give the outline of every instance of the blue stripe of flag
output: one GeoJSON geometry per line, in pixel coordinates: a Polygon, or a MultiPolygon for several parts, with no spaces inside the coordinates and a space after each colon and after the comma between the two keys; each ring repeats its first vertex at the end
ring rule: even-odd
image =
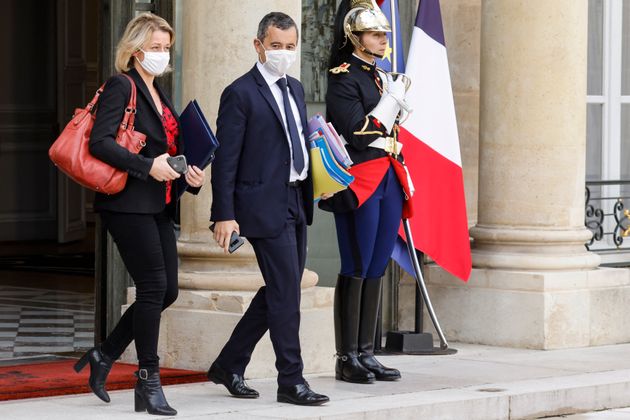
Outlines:
{"type": "Polygon", "coordinates": [[[420,3],[416,19],[415,26],[423,30],[428,35],[437,42],[445,46],[445,42],[440,7],[439,0],[420,0],[420,3]]]}

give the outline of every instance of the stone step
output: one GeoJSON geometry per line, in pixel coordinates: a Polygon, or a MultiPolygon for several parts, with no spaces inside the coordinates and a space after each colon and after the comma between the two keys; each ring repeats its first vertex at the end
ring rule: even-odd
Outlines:
{"type": "MultiPolygon", "coordinates": [[[[179,412],[178,418],[203,419],[378,419],[389,418],[398,420],[435,419],[470,420],[527,419],[574,414],[630,406],[630,344],[546,351],[503,348],[453,343],[458,352],[449,356],[378,356],[383,363],[401,369],[402,381],[361,385],[335,381],[333,371],[334,363],[330,350],[323,351],[322,363],[306,362],[305,367],[321,373],[306,376],[313,389],[330,397],[330,403],[321,407],[299,407],[276,402],[276,382],[273,371],[274,358],[268,343],[262,343],[253,354],[256,359],[246,373],[249,385],[261,393],[260,399],[245,401],[231,398],[222,386],[206,383],[170,386],[165,391],[168,399],[179,412]],[[265,365],[271,373],[262,379],[250,379],[256,376],[256,362],[261,374],[265,365]]],[[[112,403],[105,405],[93,395],[48,398],[0,403],[1,420],[43,417],[48,420],[97,418],[136,419],[138,414],[133,413],[133,391],[112,392],[112,403]]],[[[193,322],[181,319],[182,323],[191,326],[190,341],[179,350],[185,358],[191,357],[197,346],[195,340],[205,339],[193,322]]],[[[199,352],[202,371],[212,358],[199,352]]],[[[320,321],[309,326],[321,325],[318,331],[323,332],[332,320],[320,321]]],[[[314,343],[304,343],[303,352],[308,353],[315,351],[314,343]]],[[[330,345],[331,337],[319,338],[330,345]]],[[[170,352],[166,352],[162,361],[167,360],[170,352]]],[[[217,347],[224,342],[215,339],[217,347]]],[[[199,325],[208,325],[202,318],[199,325]]],[[[179,318],[175,309],[173,319],[179,318]]]]}
{"type": "MultiPolygon", "coordinates": [[[[472,420],[502,420],[533,419],[625,407],[630,406],[630,370],[616,371],[493,384],[453,389],[445,389],[358,398],[346,398],[317,412],[311,411],[309,415],[297,408],[283,407],[264,415],[269,418],[293,418],[306,420],[327,419],[373,419],[394,418],[398,420],[435,419],[472,420]]],[[[314,386],[319,382],[312,381],[314,386]]]]}
{"type": "MultiPolygon", "coordinates": [[[[313,389],[331,396],[331,402],[321,407],[301,407],[275,402],[276,385],[273,379],[251,380],[248,384],[261,392],[261,398],[249,401],[230,398],[223,387],[207,383],[171,386],[164,388],[170,403],[179,410],[178,418],[205,419],[290,419],[313,420],[326,419],[345,420],[384,419],[409,420],[427,419],[478,420],[532,419],[630,406],[630,370],[614,371],[472,386],[468,387],[405,392],[405,381],[389,384],[356,385],[335,381],[330,374],[312,376],[308,378],[313,389]],[[385,390],[397,392],[373,395],[365,394],[385,390]]],[[[45,398],[0,403],[3,420],[35,418],[44,413],[47,420],[63,419],[106,418],[112,413],[119,420],[138,418],[132,410],[133,391],[118,391],[111,393],[112,403],[104,407],[93,395],[45,398]],[[95,416],[97,412],[104,417],[95,416]]]]}

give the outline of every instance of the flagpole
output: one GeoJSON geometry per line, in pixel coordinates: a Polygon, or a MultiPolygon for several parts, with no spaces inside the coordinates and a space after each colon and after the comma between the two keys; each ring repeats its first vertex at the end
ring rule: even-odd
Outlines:
{"type": "Polygon", "coordinates": [[[421,291],[421,294],[431,319],[440,339],[440,346],[441,350],[445,350],[449,348],[449,345],[443,332],[433,308],[425,283],[422,273],[420,269],[420,264],[417,255],[408,219],[403,219],[403,224],[407,241],[407,245],[414,270],[417,284],[421,291]]]}
{"type": "MultiPolygon", "coordinates": [[[[440,346],[441,350],[449,349],[449,345],[443,332],[433,308],[420,267],[408,219],[403,219],[403,223],[406,236],[408,249],[414,270],[418,289],[422,298],[424,301],[431,319],[440,339],[440,346]]],[[[398,62],[397,57],[398,52],[397,49],[397,27],[396,2],[399,0],[390,0],[390,6],[392,25],[392,48],[393,52],[392,71],[397,73],[398,69],[397,66],[398,62]]],[[[419,299],[416,304],[419,305],[420,317],[416,316],[416,324],[421,323],[422,302],[419,299]]],[[[416,325],[416,333],[422,332],[422,325],[416,325]]]]}
{"type": "Polygon", "coordinates": [[[397,53],[398,55],[397,46],[397,20],[395,3],[399,0],[390,0],[390,14],[392,22],[391,21],[392,30],[391,35],[392,33],[392,59],[393,57],[392,64],[392,72],[396,73],[398,71],[397,66],[397,53]]]}
{"type": "MultiPolygon", "coordinates": [[[[390,0],[390,7],[391,33],[392,43],[391,47],[392,51],[391,72],[397,72],[397,29],[396,22],[397,20],[395,3],[399,0],[390,0]]],[[[382,335],[382,311],[383,305],[382,303],[383,299],[381,296],[381,303],[379,306],[376,336],[377,338],[375,342],[375,350],[380,351],[382,346],[380,338],[382,335]]]]}

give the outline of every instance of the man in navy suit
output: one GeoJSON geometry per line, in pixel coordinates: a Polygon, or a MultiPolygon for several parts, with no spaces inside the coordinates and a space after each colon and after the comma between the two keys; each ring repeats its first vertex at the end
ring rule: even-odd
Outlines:
{"type": "Polygon", "coordinates": [[[265,283],[259,290],[218,357],[207,373],[212,382],[224,385],[233,396],[243,398],[257,398],[259,393],[244,384],[243,375],[257,342],[269,330],[278,369],[278,401],[302,405],[319,405],[329,401],[328,397],[313,392],[302,376],[303,367],[299,338],[301,282],[306,256],[306,226],[311,224],[313,212],[313,190],[304,130],[307,124],[303,87],[298,80],[285,74],[295,60],[299,32],[295,23],[286,13],[273,12],[265,16],[260,23],[254,44],[259,60],[249,72],[236,80],[222,92],[217,123],[217,137],[221,145],[212,166],[212,184],[213,196],[211,220],[215,222],[214,239],[227,251],[231,234],[235,231],[248,238],[254,249],[265,283]]]}

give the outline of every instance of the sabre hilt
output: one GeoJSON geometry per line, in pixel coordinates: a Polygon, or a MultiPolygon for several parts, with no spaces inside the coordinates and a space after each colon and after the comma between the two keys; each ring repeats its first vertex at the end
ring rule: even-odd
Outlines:
{"type": "MultiPolygon", "coordinates": [[[[382,75],[381,79],[384,92],[389,92],[389,80],[395,81],[399,80],[399,79],[403,81],[405,88],[405,92],[408,92],[411,86],[412,82],[410,77],[403,73],[393,72],[387,72],[384,70],[377,67],[377,71],[382,75]]],[[[392,95],[400,107],[401,111],[398,117],[398,124],[402,124],[408,118],[410,114],[413,110],[407,103],[404,99],[399,98],[394,95],[392,95]]]]}

